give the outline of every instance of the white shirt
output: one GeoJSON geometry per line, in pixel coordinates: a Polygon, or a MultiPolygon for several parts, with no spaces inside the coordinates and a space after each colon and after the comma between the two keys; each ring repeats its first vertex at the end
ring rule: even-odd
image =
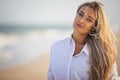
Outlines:
{"type": "MultiPolygon", "coordinates": [[[[90,47],[88,43],[86,43],[81,51],[78,55],[73,56],[73,55],[75,48],[75,43],[73,39],[71,38],[73,37],[68,37],[70,38],[67,38],[63,40],[58,41],[52,45],[51,50],[50,60],[50,64],[48,72],[48,80],[89,80],[90,74],[90,66],[89,57],[90,47]]],[[[114,74],[113,73],[116,73],[115,76],[117,73],[116,66],[113,71],[114,71],[114,72],[110,75],[114,76],[114,74]]],[[[111,80],[113,80],[113,79],[112,78],[114,77],[111,77],[111,80]]],[[[114,79],[114,80],[118,80],[119,79],[114,79]]]]}

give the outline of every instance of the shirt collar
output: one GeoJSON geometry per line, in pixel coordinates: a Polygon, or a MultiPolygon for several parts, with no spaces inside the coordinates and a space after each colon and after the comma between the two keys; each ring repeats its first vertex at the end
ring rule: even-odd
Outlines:
{"type": "MultiPolygon", "coordinates": [[[[87,54],[85,55],[89,56],[90,50],[89,51],[90,47],[89,44],[86,42],[82,50],[81,51],[81,52],[87,54]]],[[[74,44],[75,46],[75,43],[72,37],[72,34],[70,38],[72,39],[70,39],[70,43],[74,44]]]]}
{"type": "Polygon", "coordinates": [[[88,43],[86,42],[82,50],[82,52],[84,52],[88,57],[89,55],[89,51],[90,53],[88,43]]]}

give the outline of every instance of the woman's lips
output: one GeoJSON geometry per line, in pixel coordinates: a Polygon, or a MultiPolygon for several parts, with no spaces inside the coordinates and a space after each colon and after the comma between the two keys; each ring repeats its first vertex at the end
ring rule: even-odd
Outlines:
{"type": "Polygon", "coordinates": [[[82,28],[84,27],[80,24],[77,24],[77,26],[82,28]]]}

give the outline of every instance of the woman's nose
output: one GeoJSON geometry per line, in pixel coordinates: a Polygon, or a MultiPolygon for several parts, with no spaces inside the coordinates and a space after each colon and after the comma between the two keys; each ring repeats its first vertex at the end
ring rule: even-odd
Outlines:
{"type": "Polygon", "coordinates": [[[84,23],[85,22],[85,18],[81,18],[80,21],[80,23],[84,23]]]}

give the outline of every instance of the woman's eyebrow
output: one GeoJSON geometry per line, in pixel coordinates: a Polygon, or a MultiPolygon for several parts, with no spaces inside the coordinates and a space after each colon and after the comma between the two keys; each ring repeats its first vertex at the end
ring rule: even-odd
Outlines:
{"type": "Polygon", "coordinates": [[[84,12],[80,10],[80,13],[84,14],[84,12]]]}

